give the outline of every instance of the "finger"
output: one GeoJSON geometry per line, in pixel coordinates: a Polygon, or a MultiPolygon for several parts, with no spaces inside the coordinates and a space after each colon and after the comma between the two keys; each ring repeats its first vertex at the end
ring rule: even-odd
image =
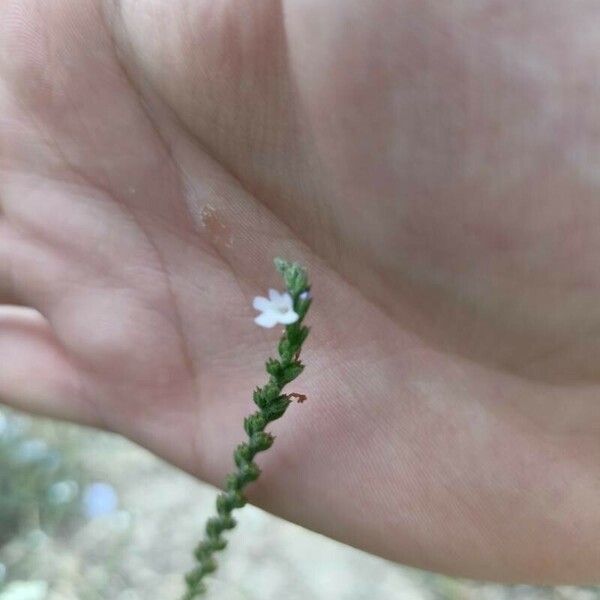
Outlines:
{"type": "Polygon", "coordinates": [[[80,374],[54,335],[47,321],[35,310],[25,308],[2,306],[0,310],[0,401],[21,410],[40,415],[92,425],[100,425],[98,416],[93,409],[93,405],[85,401],[87,394],[80,374]]]}

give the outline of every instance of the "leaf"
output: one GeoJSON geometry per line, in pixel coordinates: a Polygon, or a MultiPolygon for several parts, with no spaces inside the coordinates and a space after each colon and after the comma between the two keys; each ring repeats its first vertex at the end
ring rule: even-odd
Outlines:
{"type": "Polygon", "coordinates": [[[304,365],[299,362],[292,363],[284,369],[280,380],[284,385],[291,382],[295,379],[301,374],[304,369],[304,365]]]}

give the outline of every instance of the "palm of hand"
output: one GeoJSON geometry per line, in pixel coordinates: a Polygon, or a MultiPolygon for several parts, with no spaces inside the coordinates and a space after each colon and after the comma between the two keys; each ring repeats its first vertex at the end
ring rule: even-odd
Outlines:
{"type": "MultiPolygon", "coordinates": [[[[17,405],[119,431],[200,477],[220,485],[249,406],[249,394],[273,345],[273,335],[259,333],[252,324],[250,298],[276,282],[269,273],[273,256],[297,257],[310,268],[317,298],[302,390],[312,399],[278,427],[277,449],[263,460],[265,472],[251,499],[279,514],[382,555],[431,568],[490,578],[586,579],[592,576],[598,527],[595,408],[596,340],[579,334],[593,330],[598,315],[593,296],[594,218],[584,177],[560,170],[550,185],[539,170],[553,144],[534,137],[529,150],[541,154],[521,169],[509,151],[519,133],[498,134],[493,123],[499,108],[468,112],[462,84],[480,75],[477,63],[456,82],[462,55],[458,46],[437,62],[426,55],[448,40],[439,33],[418,41],[409,28],[399,31],[397,3],[375,2],[368,20],[349,5],[309,3],[280,12],[280,3],[266,2],[251,9],[233,1],[190,5],[83,2],[21,0],[0,5],[0,302],[36,307],[45,318],[6,310],[0,325],[0,394],[17,405]],[[564,227],[575,227],[578,246],[565,247],[560,236],[564,227]],[[568,542],[583,559],[565,564],[561,545],[568,542]],[[465,113],[477,122],[458,134],[451,129],[465,113]],[[489,166],[496,160],[509,169],[500,177],[489,166]],[[572,194],[574,203],[566,216],[559,204],[572,194]],[[491,148],[500,153],[487,163],[480,155],[491,148]]],[[[447,16],[416,8],[410,18],[435,32],[447,16]]],[[[511,89],[515,123],[527,116],[529,95],[511,89]]],[[[498,66],[485,82],[508,87],[512,77],[498,66]]]]}

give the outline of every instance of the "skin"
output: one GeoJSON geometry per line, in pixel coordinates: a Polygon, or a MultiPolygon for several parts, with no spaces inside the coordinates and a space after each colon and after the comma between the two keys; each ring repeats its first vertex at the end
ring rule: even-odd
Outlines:
{"type": "Polygon", "coordinates": [[[232,447],[242,439],[241,419],[252,410],[250,391],[263,382],[263,361],[273,350],[279,332],[254,326],[251,298],[281,284],[270,264],[274,255],[301,261],[310,270],[315,300],[309,319],[314,329],[303,355],[308,368],[291,390],[309,396],[271,428],[278,437],[274,448],[258,460],[264,474],[248,493],[251,501],[277,515],[389,559],[465,577],[545,583],[600,583],[600,402],[600,163],[600,62],[597,2],[466,0],[304,0],[300,1],[178,0],[0,0],[0,305],[0,399],[19,408],[118,432],[202,479],[219,486],[230,469],[232,447]]]}

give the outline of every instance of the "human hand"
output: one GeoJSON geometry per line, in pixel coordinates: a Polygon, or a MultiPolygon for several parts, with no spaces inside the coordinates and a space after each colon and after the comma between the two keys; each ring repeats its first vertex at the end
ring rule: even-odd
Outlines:
{"type": "Polygon", "coordinates": [[[299,260],[309,268],[315,296],[304,375],[297,385],[310,399],[275,427],[277,448],[259,460],[265,472],[248,495],[253,502],[288,519],[388,558],[435,570],[479,578],[547,582],[590,582],[597,579],[600,524],[598,362],[600,214],[598,199],[598,7],[588,2],[501,2],[325,1],[243,3],[230,0],[163,2],[1,0],[0,15],[0,302],[37,309],[3,309],[0,324],[0,397],[18,407],[119,432],[201,478],[220,486],[242,433],[241,422],[276,336],[255,328],[250,298],[277,283],[270,265],[274,255],[299,260]]]}

